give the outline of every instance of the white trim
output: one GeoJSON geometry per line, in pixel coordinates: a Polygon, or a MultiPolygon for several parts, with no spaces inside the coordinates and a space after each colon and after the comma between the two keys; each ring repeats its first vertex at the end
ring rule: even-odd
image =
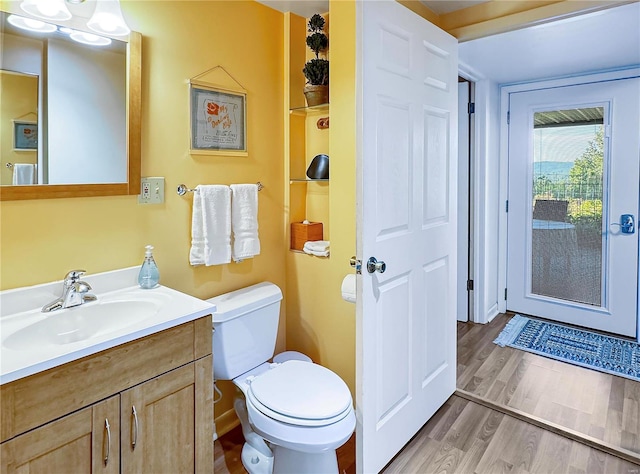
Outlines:
{"type": "MultiPolygon", "coordinates": [[[[361,2],[356,2],[356,50],[355,54],[356,66],[355,70],[356,122],[356,141],[355,145],[356,165],[356,257],[360,261],[364,260],[362,241],[362,227],[363,217],[362,200],[363,180],[362,176],[363,156],[362,145],[363,141],[363,37],[364,23],[363,18],[363,6],[361,2]]],[[[361,474],[364,463],[363,426],[363,380],[361,375],[363,371],[363,342],[364,338],[363,323],[363,308],[362,275],[356,273],[356,317],[355,350],[356,357],[355,361],[356,385],[355,392],[356,428],[356,471],[361,474]]]]}
{"type": "MultiPolygon", "coordinates": [[[[502,206],[498,206],[495,195],[496,187],[488,184],[490,178],[499,164],[496,160],[497,152],[499,125],[497,117],[498,85],[480,75],[476,76],[462,64],[459,75],[475,82],[475,96],[474,133],[471,146],[472,162],[472,178],[473,251],[473,276],[474,284],[472,321],[478,323],[487,323],[504,310],[503,286],[500,281],[501,267],[507,264],[500,259],[507,242],[503,237],[503,224],[498,214],[502,206]],[[490,243],[497,243],[497,254],[492,257],[490,243]],[[494,164],[494,171],[490,168],[494,164]]],[[[498,194],[498,200],[503,198],[498,194]]]]}
{"type": "Polygon", "coordinates": [[[623,69],[589,74],[577,76],[571,76],[546,80],[525,82],[512,84],[501,84],[501,90],[505,90],[509,93],[535,90],[558,87],[608,81],[614,80],[631,78],[636,77],[640,77],[640,66],[623,69]]]}

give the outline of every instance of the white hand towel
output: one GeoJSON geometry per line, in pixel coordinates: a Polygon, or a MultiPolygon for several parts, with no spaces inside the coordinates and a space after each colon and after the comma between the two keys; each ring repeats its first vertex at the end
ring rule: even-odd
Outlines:
{"type": "Polygon", "coordinates": [[[330,254],[330,241],[306,241],[303,247],[303,251],[308,254],[320,257],[328,257],[330,254]]]}
{"type": "Polygon", "coordinates": [[[33,164],[15,163],[13,166],[13,185],[28,185],[35,184],[34,177],[35,179],[35,165],[33,164]]]}
{"type": "Polygon", "coordinates": [[[235,185],[231,185],[232,197],[232,226],[234,238],[233,249],[233,257],[234,261],[238,262],[244,259],[253,257],[260,254],[260,242],[258,234],[258,186],[254,184],[239,184],[235,185]]]}
{"type": "Polygon", "coordinates": [[[323,252],[329,250],[330,246],[330,242],[328,241],[319,240],[319,241],[306,241],[303,247],[308,249],[310,250],[323,252]]]}
{"type": "Polygon", "coordinates": [[[207,266],[230,263],[231,259],[231,245],[230,241],[231,233],[231,192],[229,186],[217,185],[198,185],[194,194],[192,221],[192,244],[190,252],[190,263],[195,266],[203,264],[207,266]]]}

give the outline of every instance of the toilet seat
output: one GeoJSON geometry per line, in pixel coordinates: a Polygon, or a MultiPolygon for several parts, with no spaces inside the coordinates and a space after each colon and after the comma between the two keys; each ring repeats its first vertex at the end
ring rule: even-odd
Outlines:
{"type": "Polygon", "coordinates": [[[352,410],[352,401],[350,391],[342,379],[336,374],[324,367],[313,363],[297,360],[289,360],[270,369],[251,380],[246,394],[248,400],[258,411],[275,420],[294,425],[303,426],[325,426],[339,421],[346,417],[352,410]]]}

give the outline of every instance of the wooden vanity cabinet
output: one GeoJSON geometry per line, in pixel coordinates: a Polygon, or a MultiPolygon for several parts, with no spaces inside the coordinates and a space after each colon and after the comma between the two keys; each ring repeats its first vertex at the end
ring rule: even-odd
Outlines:
{"type": "Polygon", "coordinates": [[[121,394],[121,424],[122,428],[121,453],[123,473],[166,473],[213,472],[212,454],[210,462],[198,456],[198,452],[213,448],[213,418],[209,416],[211,428],[206,431],[211,434],[202,440],[193,435],[197,432],[196,425],[203,422],[196,416],[205,412],[212,413],[213,407],[212,400],[207,408],[207,401],[201,392],[205,371],[212,373],[211,355],[204,360],[192,363],[130,389],[121,394]],[[197,446],[203,441],[205,445],[197,446]]]}
{"type": "Polygon", "coordinates": [[[213,409],[211,335],[211,316],[196,320],[2,386],[0,390],[0,401],[2,413],[2,443],[0,447],[0,472],[59,473],[162,473],[213,472],[213,409]],[[103,396],[107,386],[112,388],[108,397],[103,396]]]}
{"type": "Polygon", "coordinates": [[[91,473],[116,474],[120,472],[120,433],[119,420],[120,396],[112,397],[19,436],[2,444],[0,461],[3,473],[15,472],[42,473],[91,473]]]}

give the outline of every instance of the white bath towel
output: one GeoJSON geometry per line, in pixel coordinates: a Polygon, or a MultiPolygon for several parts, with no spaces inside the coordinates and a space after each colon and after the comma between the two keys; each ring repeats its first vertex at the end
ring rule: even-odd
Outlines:
{"type": "Polygon", "coordinates": [[[308,254],[320,257],[328,257],[330,253],[330,242],[321,240],[319,241],[307,241],[303,246],[303,251],[308,254]]]}
{"type": "Polygon", "coordinates": [[[35,184],[35,164],[15,163],[13,166],[13,185],[28,185],[35,184]]]}
{"type": "Polygon", "coordinates": [[[231,259],[231,191],[228,186],[218,185],[198,185],[194,194],[192,221],[192,243],[190,253],[190,263],[195,266],[203,264],[207,266],[230,263],[231,259]]]}
{"type": "Polygon", "coordinates": [[[233,246],[233,257],[234,261],[238,262],[244,259],[253,257],[260,254],[260,242],[258,234],[258,186],[255,184],[237,184],[231,185],[232,197],[232,227],[234,239],[233,246]]]}

